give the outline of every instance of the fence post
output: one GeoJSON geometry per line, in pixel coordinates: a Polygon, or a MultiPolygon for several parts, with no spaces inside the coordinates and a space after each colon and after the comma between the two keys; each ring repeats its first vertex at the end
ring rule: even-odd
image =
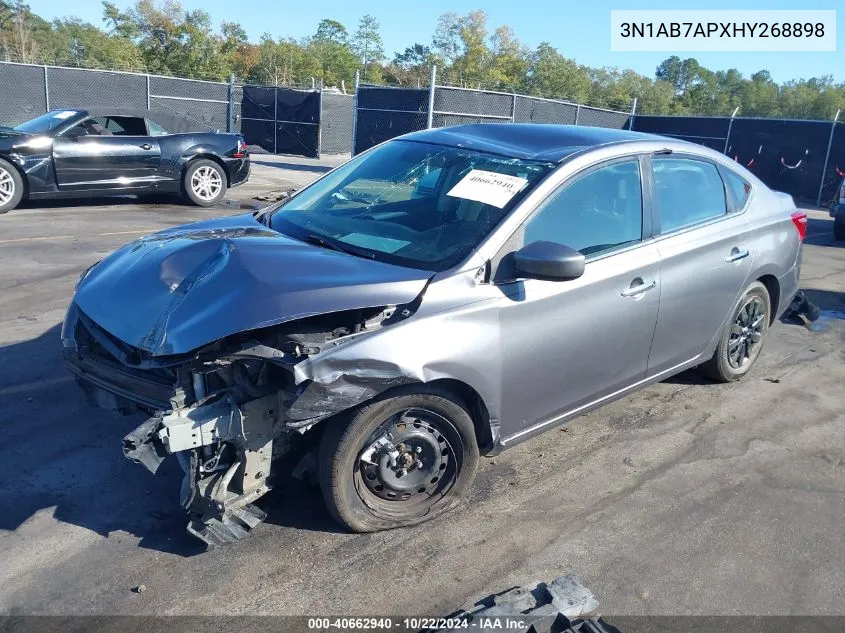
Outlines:
{"type": "Polygon", "coordinates": [[[574,125],[579,125],[580,113],[581,108],[581,104],[579,103],[580,104],[576,104],[576,109],[574,125]]]}
{"type": "Polygon", "coordinates": [[[48,112],[51,110],[50,103],[49,85],[48,76],[48,68],[45,64],[43,67],[44,73],[45,98],[46,111],[48,112]]]}
{"type": "Polygon", "coordinates": [[[318,128],[317,151],[317,158],[321,157],[322,136],[323,122],[323,101],[324,85],[324,81],[322,78],[320,83],[319,102],[319,115],[318,128]]]}
{"type": "Polygon", "coordinates": [[[236,126],[235,115],[235,105],[234,101],[235,97],[235,87],[234,82],[235,80],[234,73],[230,73],[229,77],[228,92],[228,101],[227,124],[227,132],[233,132],[236,126]]]}
{"type": "Polygon", "coordinates": [[[354,84],[353,103],[352,141],[351,154],[353,157],[356,153],[355,149],[357,128],[358,110],[358,93],[360,81],[360,71],[356,69],[354,84]]]}
{"type": "Polygon", "coordinates": [[[278,123],[277,118],[278,94],[278,86],[274,86],[274,152],[273,150],[274,156],[277,152],[277,133],[278,123]]]}
{"type": "Polygon", "coordinates": [[[838,109],[832,122],[831,127],[825,160],[820,181],[816,206],[821,206],[821,199],[823,191],[824,181],[827,170],[831,149],[833,139],[837,123],[841,110],[838,109]]]}
{"type": "Polygon", "coordinates": [[[512,93],[512,101],[511,122],[513,123],[515,122],[516,108],[517,101],[517,97],[516,92],[512,93]]]}
{"type": "Polygon", "coordinates": [[[437,65],[432,65],[431,69],[429,93],[429,98],[427,118],[427,129],[431,129],[433,126],[433,122],[434,104],[437,69],[437,65]]]}
{"type": "Polygon", "coordinates": [[[727,132],[723,154],[727,155],[728,150],[729,146],[729,140],[732,128],[733,121],[739,109],[738,105],[734,110],[730,118],[729,124],[727,132]]]}
{"type": "Polygon", "coordinates": [[[633,129],[633,124],[636,111],[636,107],[639,100],[635,97],[633,101],[629,120],[629,124],[628,129],[631,130],[633,129]]]}

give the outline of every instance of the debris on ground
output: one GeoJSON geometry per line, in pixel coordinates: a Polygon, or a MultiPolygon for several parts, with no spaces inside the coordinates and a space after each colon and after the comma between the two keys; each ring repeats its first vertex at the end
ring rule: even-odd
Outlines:
{"type": "Polygon", "coordinates": [[[784,313],[783,317],[799,319],[804,316],[810,322],[816,321],[820,315],[820,309],[810,302],[803,291],[799,290],[796,294],[791,303],[784,313]]]}
{"type": "Polygon", "coordinates": [[[146,591],[146,586],[143,584],[141,584],[134,587],[132,591],[135,593],[142,593],[146,591]]]}
{"type": "Polygon", "coordinates": [[[599,604],[591,591],[582,585],[576,575],[570,573],[549,583],[541,583],[513,588],[502,593],[492,595],[476,603],[472,608],[456,612],[444,619],[449,628],[436,629],[437,632],[460,631],[468,628],[474,631],[492,631],[505,630],[529,633],[549,633],[558,631],[594,633],[618,633],[617,629],[604,622],[598,613],[599,604]]]}
{"type": "Polygon", "coordinates": [[[254,197],[254,199],[263,202],[279,202],[293,195],[297,191],[297,187],[289,187],[289,188],[274,190],[263,193],[254,197]]]}

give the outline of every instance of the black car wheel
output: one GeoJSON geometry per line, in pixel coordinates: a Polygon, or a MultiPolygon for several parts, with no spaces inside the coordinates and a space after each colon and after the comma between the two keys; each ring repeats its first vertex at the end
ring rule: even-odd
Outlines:
{"type": "Polygon", "coordinates": [[[0,213],[5,213],[15,208],[22,199],[24,190],[23,181],[18,171],[10,164],[4,160],[0,160],[0,213]]]}
{"type": "Polygon", "coordinates": [[[706,373],[716,381],[727,382],[740,379],[749,371],[759,355],[771,318],[771,301],[766,287],[761,282],[754,282],[747,288],[733,310],[731,318],[712,358],[702,366],[706,373]]]}
{"type": "Polygon", "coordinates": [[[206,207],[211,206],[220,201],[225,196],[227,185],[227,179],[222,167],[214,161],[204,159],[189,163],[183,178],[183,185],[185,193],[191,201],[200,206],[206,207]]]}
{"type": "Polygon", "coordinates": [[[845,217],[842,219],[835,219],[833,229],[834,236],[836,240],[845,241],[845,217]]]}
{"type": "Polygon", "coordinates": [[[433,388],[419,387],[355,409],[351,414],[331,420],[321,440],[320,453],[320,484],[327,507],[334,519],[356,532],[368,532],[416,524],[434,517],[457,504],[472,483],[479,455],[473,423],[465,408],[451,399],[448,393],[433,388]]]}

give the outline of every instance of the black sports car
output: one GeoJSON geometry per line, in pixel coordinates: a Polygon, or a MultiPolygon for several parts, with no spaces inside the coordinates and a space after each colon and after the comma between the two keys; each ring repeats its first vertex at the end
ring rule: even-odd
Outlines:
{"type": "Polygon", "coordinates": [[[211,206],[225,196],[226,188],[241,184],[248,179],[250,168],[248,151],[243,137],[239,134],[190,131],[192,123],[186,119],[157,112],[96,108],[54,110],[11,128],[0,126],[0,214],[16,207],[23,198],[36,199],[102,196],[167,192],[180,192],[199,206],[211,206]]]}

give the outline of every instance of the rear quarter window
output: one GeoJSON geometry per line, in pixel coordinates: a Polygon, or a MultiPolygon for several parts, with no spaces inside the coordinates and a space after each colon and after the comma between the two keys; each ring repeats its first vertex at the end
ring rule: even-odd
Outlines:
{"type": "Polygon", "coordinates": [[[730,193],[732,199],[731,202],[732,210],[737,211],[744,208],[750,196],[752,189],[750,183],[729,169],[723,169],[721,172],[725,183],[730,193]]]}

